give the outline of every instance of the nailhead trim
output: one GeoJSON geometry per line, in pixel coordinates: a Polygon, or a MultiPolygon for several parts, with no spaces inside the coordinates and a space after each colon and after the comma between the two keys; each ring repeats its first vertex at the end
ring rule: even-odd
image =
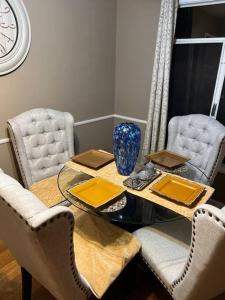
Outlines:
{"type": "Polygon", "coordinates": [[[19,153],[18,149],[17,144],[16,138],[12,127],[10,123],[8,122],[7,122],[9,129],[9,131],[12,135],[12,141],[14,141],[13,145],[14,151],[15,149],[17,159],[19,164],[21,174],[23,179],[26,183],[25,185],[28,186],[28,183],[27,182],[25,173],[23,167],[19,153]]]}
{"type": "Polygon", "coordinates": [[[66,217],[70,223],[70,231],[69,235],[70,239],[70,265],[73,276],[75,281],[78,286],[86,295],[88,298],[92,294],[91,290],[85,287],[84,287],[82,283],[77,275],[78,275],[76,271],[74,260],[74,253],[73,236],[74,224],[74,220],[70,214],[65,213],[64,212],[63,217],[66,217]]]}
{"type": "Polygon", "coordinates": [[[38,227],[35,228],[29,225],[29,223],[24,219],[22,215],[19,214],[17,210],[12,207],[8,202],[6,202],[4,198],[0,197],[1,200],[17,214],[32,231],[36,231],[37,232],[44,228],[49,224],[53,223],[54,222],[56,218],[58,219],[62,217],[67,218],[69,222],[70,226],[70,230],[69,234],[70,240],[70,247],[69,245],[70,253],[70,265],[72,274],[76,283],[80,289],[84,292],[87,297],[90,297],[92,293],[90,289],[85,287],[82,283],[79,277],[75,267],[74,258],[73,234],[74,224],[74,220],[70,214],[66,213],[61,213],[56,216],[57,217],[53,217],[38,227]]]}
{"type": "Polygon", "coordinates": [[[192,238],[191,247],[187,263],[186,264],[182,275],[172,283],[172,287],[171,294],[173,296],[174,289],[180,282],[184,280],[185,277],[188,272],[191,265],[192,259],[194,253],[195,241],[195,237],[194,237],[196,234],[195,229],[196,229],[194,224],[196,221],[196,217],[197,219],[198,215],[207,213],[209,217],[214,219],[217,223],[221,224],[225,230],[225,223],[223,222],[216,216],[212,213],[203,209],[199,208],[194,214],[194,216],[192,222],[192,238]]]}
{"type": "Polygon", "coordinates": [[[168,286],[167,288],[167,286],[157,274],[152,267],[145,259],[142,255],[142,259],[144,262],[148,267],[149,268],[150,268],[153,273],[162,284],[171,295],[172,295],[171,292],[172,292],[169,288],[168,286]]]}

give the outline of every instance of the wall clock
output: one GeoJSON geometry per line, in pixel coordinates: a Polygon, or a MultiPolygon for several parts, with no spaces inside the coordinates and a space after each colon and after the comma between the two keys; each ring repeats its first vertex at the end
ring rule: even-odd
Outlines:
{"type": "Polygon", "coordinates": [[[8,73],[14,70],[23,62],[26,57],[30,47],[31,37],[31,30],[29,18],[25,7],[22,0],[0,0],[0,75],[8,73]]]}

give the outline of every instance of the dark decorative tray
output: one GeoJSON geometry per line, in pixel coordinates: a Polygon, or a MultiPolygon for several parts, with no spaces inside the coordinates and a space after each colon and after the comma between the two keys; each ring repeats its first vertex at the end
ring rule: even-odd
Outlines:
{"type": "Polygon", "coordinates": [[[71,158],[73,162],[79,163],[80,164],[97,170],[98,169],[113,161],[114,159],[114,158],[113,154],[109,153],[99,150],[98,150],[93,149],[89,150],[80,154],[76,155],[71,158]]]}
{"type": "Polygon", "coordinates": [[[152,182],[158,177],[162,174],[161,173],[160,171],[156,169],[154,174],[152,175],[151,176],[148,180],[145,180],[139,179],[140,183],[138,185],[134,186],[133,187],[132,181],[133,183],[133,179],[130,177],[129,177],[125,180],[123,181],[123,185],[127,187],[131,188],[135,190],[141,191],[142,190],[148,185],[152,182]]]}
{"type": "Polygon", "coordinates": [[[190,159],[188,158],[173,152],[165,150],[161,150],[163,151],[159,151],[146,156],[147,159],[157,164],[165,167],[169,169],[172,169],[182,165],[190,159]]]}

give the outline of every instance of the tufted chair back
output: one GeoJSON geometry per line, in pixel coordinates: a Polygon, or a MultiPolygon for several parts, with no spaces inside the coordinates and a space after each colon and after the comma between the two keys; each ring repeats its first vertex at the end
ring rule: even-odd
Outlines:
{"type": "Polygon", "coordinates": [[[192,222],[192,239],[188,257],[183,270],[177,279],[172,282],[172,295],[175,300],[203,300],[210,299],[224,292],[225,290],[225,208],[219,209],[210,205],[206,204],[200,206],[195,212],[192,222]]]}
{"type": "Polygon", "coordinates": [[[58,299],[81,299],[85,299],[90,292],[89,288],[83,277],[80,277],[75,264],[74,255],[73,239],[74,217],[70,209],[62,206],[57,206],[52,208],[48,208],[33,194],[29,191],[23,188],[16,180],[5,174],[0,171],[0,239],[4,241],[16,259],[20,266],[24,268],[58,299]]]}
{"type": "Polygon", "coordinates": [[[63,165],[74,153],[74,132],[73,128],[74,124],[74,119],[70,113],[57,111],[56,110],[39,108],[25,112],[9,120],[8,123],[9,132],[24,184],[26,188],[30,187],[33,183],[45,178],[55,175],[59,172],[63,165]]]}
{"type": "MultiPolygon", "coordinates": [[[[225,127],[215,119],[201,114],[192,114],[185,116],[178,116],[174,117],[169,121],[168,130],[168,140],[167,149],[185,156],[189,157],[192,164],[198,168],[200,168],[204,174],[208,177],[208,182],[212,183],[216,175],[225,155],[225,127]]],[[[196,174],[196,177],[201,176],[201,174],[196,174]]]]}

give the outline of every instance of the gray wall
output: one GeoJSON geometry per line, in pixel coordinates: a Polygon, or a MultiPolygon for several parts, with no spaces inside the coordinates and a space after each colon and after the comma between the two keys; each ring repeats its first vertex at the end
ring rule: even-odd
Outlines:
{"type": "Polygon", "coordinates": [[[117,19],[116,42],[116,68],[115,91],[115,113],[118,114],[146,120],[147,116],[148,105],[154,56],[156,36],[157,32],[159,14],[161,1],[157,0],[117,0],[117,19]]]}
{"type": "MultiPolygon", "coordinates": [[[[1,101],[0,118],[0,139],[7,137],[6,126],[7,119],[27,110],[39,107],[48,107],[58,110],[71,112],[74,116],[76,121],[84,120],[114,113],[115,43],[116,17],[116,0],[48,0],[44,1],[24,0],[30,19],[32,31],[32,39],[31,46],[28,56],[22,66],[10,74],[0,77],[0,97],[1,101]]],[[[94,148],[102,144],[102,147],[108,147],[109,136],[112,128],[112,121],[102,121],[102,126],[96,123],[77,127],[76,131],[79,138],[80,149],[94,148]]],[[[11,175],[15,175],[15,168],[9,150],[9,145],[0,145],[0,166],[11,175]]]]}
{"type": "MultiPolygon", "coordinates": [[[[124,116],[146,119],[157,28],[160,0],[48,0],[44,1],[24,0],[31,22],[32,32],[31,49],[23,65],[10,74],[0,77],[0,97],[1,101],[0,118],[0,139],[7,138],[6,123],[7,119],[33,108],[46,107],[71,112],[74,116],[76,122],[116,113],[124,116]]],[[[114,118],[75,127],[77,150],[81,151],[91,148],[97,148],[112,149],[112,126],[122,120],[114,118]]],[[[17,176],[11,143],[0,144],[0,167],[12,176],[17,176]]],[[[141,125],[143,132],[145,127],[141,125]]]]}
{"type": "Polygon", "coordinates": [[[0,98],[3,106],[0,112],[1,126],[1,139],[5,136],[4,129],[6,120],[26,110],[36,107],[49,107],[65,111],[69,111],[73,114],[77,121],[113,113],[114,89],[115,43],[115,30],[116,0],[48,0],[44,1],[24,0],[30,18],[32,30],[32,41],[29,54],[23,65],[10,74],[0,78],[0,98]]]}

